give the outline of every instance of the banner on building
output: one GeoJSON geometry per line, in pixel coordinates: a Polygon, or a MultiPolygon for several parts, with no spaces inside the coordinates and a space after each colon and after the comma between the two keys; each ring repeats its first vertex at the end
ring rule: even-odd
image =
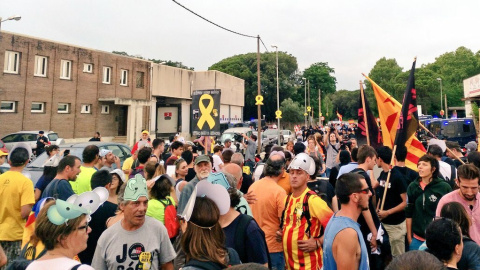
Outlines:
{"type": "Polygon", "coordinates": [[[193,134],[195,136],[220,136],[220,119],[219,115],[220,107],[220,99],[221,91],[218,89],[212,89],[210,90],[199,90],[193,91],[192,96],[192,114],[191,119],[193,134]]]}

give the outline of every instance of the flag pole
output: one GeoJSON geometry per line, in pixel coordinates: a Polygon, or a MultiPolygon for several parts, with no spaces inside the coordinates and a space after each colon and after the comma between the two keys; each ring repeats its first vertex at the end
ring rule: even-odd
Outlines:
{"type": "Polygon", "coordinates": [[[397,147],[397,145],[394,145],[392,152],[392,154],[389,171],[387,177],[384,188],[383,197],[381,202],[380,211],[383,211],[386,195],[388,190],[389,182],[390,180],[392,167],[394,166],[394,159],[397,147]]]}
{"type": "MultiPolygon", "coordinates": [[[[450,148],[446,147],[446,150],[456,158],[454,159],[456,159],[462,163],[463,166],[466,163],[458,157],[452,152],[450,148]]],[[[423,124],[419,122],[419,126],[426,131],[427,131],[427,133],[431,134],[433,138],[438,139],[435,135],[426,128],[423,124]]]]}
{"type": "Polygon", "coordinates": [[[366,114],[365,101],[363,85],[363,83],[360,79],[359,84],[360,82],[360,91],[362,99],[363,116],[364,118],[365,126],[367,141],[367,145],[371,146],[370,145],[370,139],[369,134],[368,123],[366,114]]]}

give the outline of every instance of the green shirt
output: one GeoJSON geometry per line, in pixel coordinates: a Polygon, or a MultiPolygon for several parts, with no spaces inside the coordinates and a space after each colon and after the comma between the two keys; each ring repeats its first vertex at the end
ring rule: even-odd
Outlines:
{"type": "MultiPolygon", "coordinates": [[[[154,199],[150,199],[148,202],[148,206],[147,210],[146,215],[154,218],[164,223],[164,216],[165,208],[164,204],[168,206],[169,203],[167,199],[159,201],[160,200],[154,199]]],[[[169,198],[171,202],[175,207],[177,205],[176,204],[174,200],[171,196],[167,196],[168,200],[169,198]]]]}
{"type": "Polygon", "coordinates": [[[77,177],[76,181],[68,181],[71,185],[73,190],[76,194],[80,194],[87,191],[91,191],[91,178],[93,174],[97,171],[94,167],[87,167],[81,166],[81,171],[79,175],[77,177]]]}

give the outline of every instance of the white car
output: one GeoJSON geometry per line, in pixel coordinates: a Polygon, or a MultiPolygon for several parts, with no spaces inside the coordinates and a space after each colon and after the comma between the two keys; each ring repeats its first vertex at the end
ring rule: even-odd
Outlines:
{"type": "MultiPolygon", "coordinates": [[[[31,147],[33,151],[37,147],[36,142],[38,137],[39,131],[19,131],[21,132],[12,133],[5,136],[1,139],[4,143],[6,148],[10,151],[16,143],[21,142],[27,142],[31,147]]],[[[63,140],[58,137],[58,134],[52,131],[45,131],[43,136],[46,136],[51,144],[59,145],[63,140]]]]}
{"type": "Polygon", "coordinates": [[[295,142],[296,140],[295,133],[289,130],[281,130],[281,135],[283,136],[284,142],[285,143],[289,141],[291,141],[295,142]]]}

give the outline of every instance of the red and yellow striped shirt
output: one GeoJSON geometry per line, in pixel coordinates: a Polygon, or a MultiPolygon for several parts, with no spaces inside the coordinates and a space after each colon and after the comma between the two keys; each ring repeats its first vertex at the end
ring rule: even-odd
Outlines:
{"type": "MultiPolygon", "coordinates": [[[[288,269],[300,270],[307,269],[320,269],[322,266],[322,247],[318,248],[316,251],[308,253],[302,252],[298,247],[298,240],[306,240],[311,237],[305,231],[308,225],[306,219],[302,214],[304,196],[311,190],[307,188],[299,197],[290,196],[290,197],[285,210],[283,228],[283,246],[286,263],[288,269]]],[[[308,203],[311,220],[310,234],[313,237],[320,235],[321,227],[326,228],[328,222],[334,213],[332,211],[328,206],[318,195],[311,195],[308,199],[308,203]]]]}

